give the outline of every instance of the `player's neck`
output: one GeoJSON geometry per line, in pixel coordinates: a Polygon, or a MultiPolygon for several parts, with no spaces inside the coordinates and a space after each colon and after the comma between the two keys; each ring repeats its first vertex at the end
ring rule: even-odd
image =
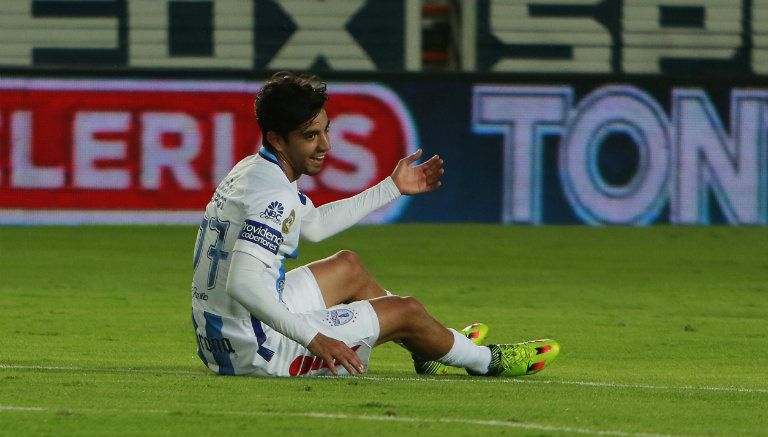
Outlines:
{"type": "Polygon", "coordinates": [[[289,182],[293,182],[297,180],[301,175],[301,173],[297,171],[291,166],[289,161],[282,156],[283,155],[278,153],[277,156],[281,168],[289,181],[289,182]]]}

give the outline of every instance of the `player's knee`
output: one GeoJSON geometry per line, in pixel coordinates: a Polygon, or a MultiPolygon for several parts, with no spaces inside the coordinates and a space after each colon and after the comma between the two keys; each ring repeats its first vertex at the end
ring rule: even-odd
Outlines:
{"type": "Polygon", "coordinates": [[[413,321],[418,321],[422,320],[424,315],[426,314],[426,310],[419,300],[413,297],[409,296],[399,297],[401,309],[400,310],[405,317],[406,320],[413,321]]]}
{"type": "Polygon", "coordinates": [[[368,275],[359,257],[355,252],[348,250],[344,249],[336,253],[335,256],[344,266],[348,270],[350,275],[368,275]]]}

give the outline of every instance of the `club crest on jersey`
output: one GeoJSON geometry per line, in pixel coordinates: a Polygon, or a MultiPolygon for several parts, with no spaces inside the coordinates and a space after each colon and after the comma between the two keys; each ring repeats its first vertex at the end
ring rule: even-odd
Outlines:
{"type": "Polygon", "coordinates": [[[282,204],[277,201],[272,201],[267,207],[260,215],[260,217],[271,221],[276,224],[280,224],[282,216],[284,212],[284,208],[282,204]]]}
{"type": "Polygon", "coordinates": [[[289,233],[290,229],[293,224],[294,223],[296,214],[295,215],[295,210],[291,210],[291,211],[287,218],[283,221],[282,226],[282,232],[285,234],[289,233]]]}
{"type": "Polygon", "coordinates": [[[348,309],[335,309],[330,311],[329,310],[326,320],[334,326],[340,326],[350,322],[354,319],[355,313],[348,309]]]}

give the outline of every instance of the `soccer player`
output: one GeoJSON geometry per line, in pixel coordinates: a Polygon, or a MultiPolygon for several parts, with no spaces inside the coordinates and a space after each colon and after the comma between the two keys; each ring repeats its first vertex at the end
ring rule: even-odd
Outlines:
{"type": "Polygon", "coordinates": [[[415,298],[392,295],[376,283],[354,253],[345,250],[285,273],[283,258],[297,258],[300,236],[315,243],[348,228],[371,212],[402,195],[414,195],[439,189],[444,161],[437,155],[417,165],[422,150],[400,160],[389,178],[355,196],[318,207],[296,187],[299,176],[318,174],[331,148],[328,135],[330,124],[325,108],[327,97],[325,84],[316,77],[280,72],[267,81],[255,99],[255,111],[263,136],[263,146],[258,153],[241,160],[219,184],[205,210],[195,244],[192,290],[192,320],[198,345],[198,356],[211,371],[226,375],[262,375],[275,376],[364,374],[372,347],[394,339],[414,354],[417,370],[433,361],[465,369],[472,375],[500,375],[517,376],[537,372],[558,355],[560,345],[550,340],[484,347],[476,345],[468,337],[437,322],[415,298]]]}

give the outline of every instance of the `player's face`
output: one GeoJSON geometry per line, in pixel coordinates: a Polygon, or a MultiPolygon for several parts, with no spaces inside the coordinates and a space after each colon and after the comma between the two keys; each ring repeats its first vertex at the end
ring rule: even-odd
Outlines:
{"type": "Polygon", "coordinates": [[[288,177],[295,181],[301,174],[314,175],[319,173],[326,157],[331,148],[328,134],[330,124],[325,109],[322,109],[314,119],[307,125],[288,133],[287,141],[283,151],[284,157],[293,174],[288,177]]]}

